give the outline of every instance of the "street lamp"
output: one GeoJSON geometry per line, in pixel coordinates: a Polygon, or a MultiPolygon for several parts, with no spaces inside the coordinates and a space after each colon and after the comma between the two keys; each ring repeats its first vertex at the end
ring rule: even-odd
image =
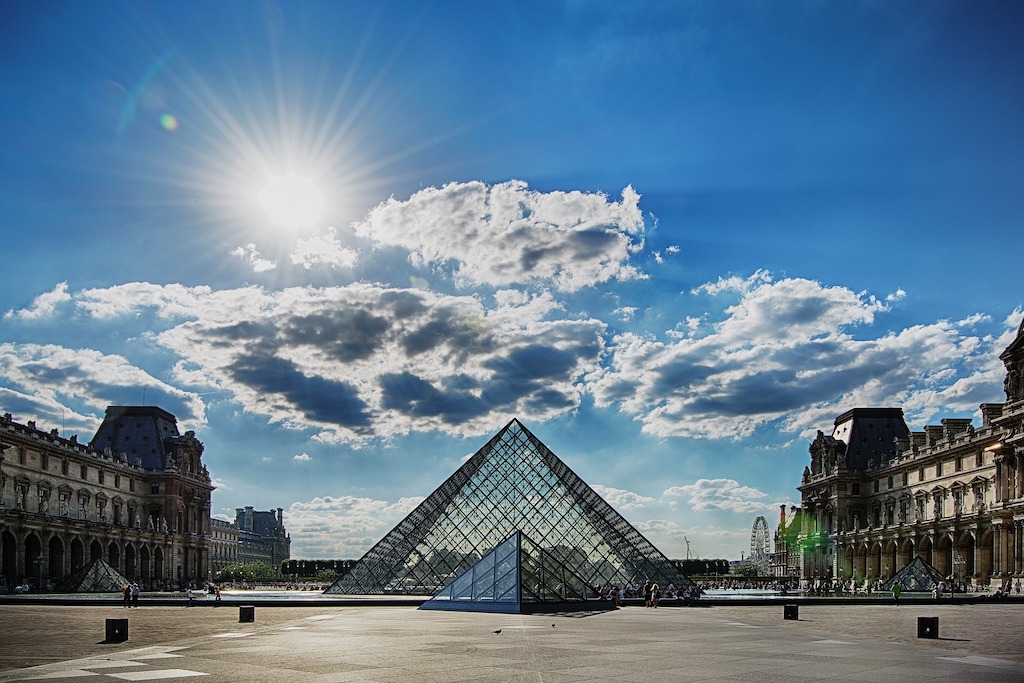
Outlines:
{"type": "MultiPolygon", "coordinates": [[[[953,563],[956,569],[956,576],[961,578],[963,581],[963,572],[962,570],[966,563],[964,556],[958,552],[954,556],[953,563]]],[[[953,587],[951,587],[951,595],[955,589],[955,582],[953,587]]]]}

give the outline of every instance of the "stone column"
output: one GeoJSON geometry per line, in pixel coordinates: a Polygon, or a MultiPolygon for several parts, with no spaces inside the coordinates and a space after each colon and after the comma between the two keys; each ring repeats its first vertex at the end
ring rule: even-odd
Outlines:
{"type": "Polygon", "coordinates": [[[992,564],[992,569],[991,573],[993,577],[998,576],[1003,570],[1003,549],[1004,539],[1003,528],[1002,524],[997,524],[993,526],[993,541],[992,564]]]}

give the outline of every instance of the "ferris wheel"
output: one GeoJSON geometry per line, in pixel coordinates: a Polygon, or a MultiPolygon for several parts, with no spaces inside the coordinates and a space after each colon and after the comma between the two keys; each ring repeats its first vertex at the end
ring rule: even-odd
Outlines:
{"type": "Polygon", "coordinates": [[[770,545],[769,532],[767,522],[765,516],[758,516],[755,520],[751,531],[750,561],[757,569],[759,575],[764,576],[768,575],[770,568],[770,545]]]}

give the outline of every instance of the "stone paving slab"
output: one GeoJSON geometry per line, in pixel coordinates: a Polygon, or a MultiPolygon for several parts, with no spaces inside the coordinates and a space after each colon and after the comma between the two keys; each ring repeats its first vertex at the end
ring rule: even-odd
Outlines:
{"type": "Polygon", "coordinates": [[[649,610],[638,606],[582,618],[420,611],[409,608],[361,607],[257,607],[255,623],[238,623],[238,608],[143,607],[138,608],[0,605],[0,683],[34,680],[104,682],[158,680],[343,682],[348,681],[528,681],[535,682],[634,681],[812,681],[819,680],[908,683],[938,681],[1024,681],[1024,605],[995,603],[982,605],[840,605],[800,606],[800,620],[784,620],[782,606],[726,606],[649,610]],[[129,618],[129,640],[125,643],[103,643],[105,618],[129,618]],[[917,639],[918,616],[939,616],[939,639],[917,639]]]}

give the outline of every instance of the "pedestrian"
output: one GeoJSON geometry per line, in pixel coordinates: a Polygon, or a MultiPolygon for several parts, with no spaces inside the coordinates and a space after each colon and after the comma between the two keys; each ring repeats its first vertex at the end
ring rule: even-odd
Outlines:
{"type": "Polygon", "coordinates": [[[221,591],[218,585],[216,588],[215,586],[215,602],[220,602],[221,600],[221,591]]]}
{"type": "Polygon", "coordinates": [[[1019,578],[1018,578],[1015,583],[1014,589],[1016,594],[1019,595],[1021,594],[1021,582],[1019,578]]]}
{"type": "Polygon", "coordinates": [[[650,581],[646,580],[644,584],[642,589],[643,593],[644,605],[646,607],[651,607],[651,603],[652,585],[650,581]]]}
{"type": "Polygon", "coordinates": [[[899,582],[895,581],[892,587],[892,593],[894,600],[895,604],[898,605],[898,601],[901,593],[901,586],[899,582]]]}
{"type": "Polygon", "coordinates": [[[188,587],[186,592],[187,602],[187,606],[192,606],[194,598],[193,591],[191,587],[188,587]]]}
{"type": "Polygon", "coordinates": [[[131,599],[133,607],[138,608],[141,589],[138,583],[134,583],[131,588],[131,599]]]}
{"type": "Polygon", "coordinates": [[[660,588],[658,584],[654,583],[651,588],[651,605],[653,608],[657,608],[660,601],[661,596],[661,592],[660,588]]]}
{"type": "Polygon", "coordinates": [[[124,608],[130,608],[131,592],[131,585],[127,584],[122,588],[123,604],[124,608]]]}

